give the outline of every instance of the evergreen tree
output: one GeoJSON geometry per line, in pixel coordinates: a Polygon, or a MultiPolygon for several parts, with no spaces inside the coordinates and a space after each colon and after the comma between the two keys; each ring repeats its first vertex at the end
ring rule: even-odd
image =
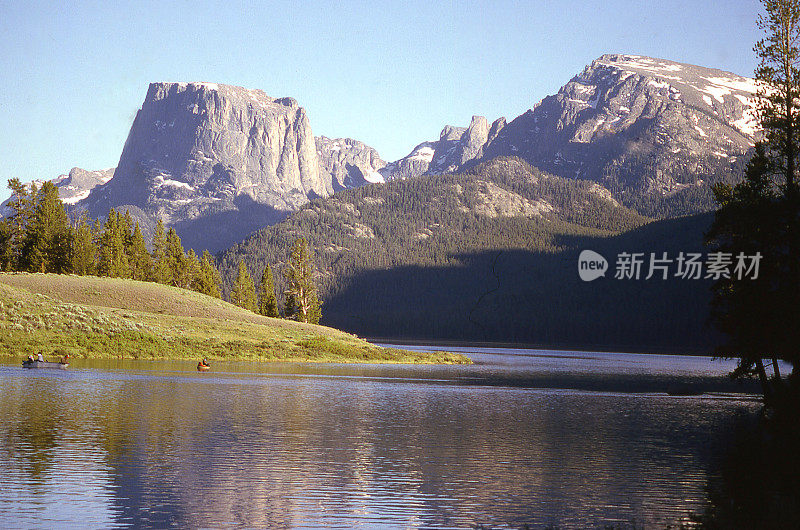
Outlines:
{"type": "Polygon", "coordinates": [[[9,219],[2,219],[0,222],[0,270],[5,271],[9,271],[13,270],[13,266],[14,260],[12,246],[12,224],[9,219]]]}
{"type": "Polygon", "coordinates": [[[165,257],[171,280],[171,284],[177,287],[188,288],[192,278],[187,268],[187,261],[181,241],[174,228],[169,228],[166,237],[166,246],[165,257]]]}
{"type": "Polygon", "coordinates": [[[797,45],[800,40],[800,3],[796,0],[762,0],[766,12],[758,17],[758,27],[766,33],[766,37],[757,42],[754,49],[760,60],[755,76],[759,83],[758,100],[758,117],[765,136],[765,154],[769,161],[768,170],[779,178],[778,183],[784,187],[787,197],[794,197],[797,193],[798,156],[800,152],[800,71],[797,66],[800,61],[800,50],[797,45]]]}
{"type": "Polygon", "coordinates": [[[167,239],[162,220],[158,219],[153,238],[153,247],[152,260],[153,264],[152,275],[152,280],[158,283],[165,284],[172,284],[172,276],[167,257],[167,239]]]}
{"type": "Polygon", "coordinates": [[[63,204],[58,195],[58,188],[48,180],[44,185],[36,198],[33,213],[26,228],[23,249],[25,268],[32,272],[52,272],[59,273],[68,272],[70,268],[69,252],[70,238],[70,225],[63,204]]]}
{"type": "Polygon", "coordinates": [[[240,261],[238,270],[238,274],[230,295],[230,300],[233,304],[251,311],[255,312],[257,308],[255,288],[253,280],[248,271],[245,263],[240,261]]]}
{"type": "Polygon", "coordinates": [[[267,265],[263,272],[260,285],[259,302],[259,313],[266,316],[273,317],[278,317],[278,306],[275,294],[275,290],[273,273],[270,265],[267,265]]]}
{"type": "Polygon", "coordinates": [[[126,278],[130,278],[130,266],[126,249],[130,234],[127,230],[127,224],[122,216],[112,208],[109,212],[100,237],[100,246],[99,273],[104,276],[126,278]]]}
{"type": "Polygon", "coordinates": [[[194,249],[190,249],[188,253],[186,254],[184,262],[185,264],[182,276],[186,278],[186,283],[185,288],[196,290],[194,286],[200,274],[201,266],[200,261],[195,253],[194,249]]]}
{"type": "Polygon", "coordinates": [[[296,309],[296,304],[295,299],[293,294],[287,291],[285,295],[284,306],[284,318],[291,319],[295,315],[296,309]]]}
{"type": "Polygon", "coordinates": [[[754,46],[761,60],[755,75],[760,85],[758,96],[760,123],[764,132],[765,142],[756,146],[756,151],[748,165],[744,181],[736,186],[718,185],[713,190],[720,206],[706,240],[714,250],[729,253],[736,260],[739,255],[752,256],[759,252],[762,257],[758,278],[722,277],[715,283],[712,320],[730,339],[719,350],[726,355],[741,358],[735,374],[741,376],[757,375],[761,382],[766,406],[777,410],[800,409],[800,306],[800,211],[797,174],[800,149],[800,73],[796,67],[800,56],[797,44],[800,39],[800,3],[796,0],[763,0],[767,12],[759,18],[759,26],[767,35],[754,46]],[[780,372],[779,359],[791,363],[795,388],[789,392],[780,372]],[[772,364],[772,377],[768,377],[763,359],[772,364]],[[793,392],[794,405],[784,407],[793,392]]]}
{"type": "Polygon", "coordinates": [[[221,277],[213,262],[213,259],[208,251],[205,249],[200,262],[199,269],[192,283],[192,289],[201,293],[217,298],[221,298],[220,286],[221,284],[221,277]]]}
{"type": "Polygon", "coordinates": [[[131,278],[142,281],[149,280],[152,274],[152,261],[150,255],[147,250],[145,242],[138,222],[136,222],[127,251],[131,274],[131,278]]]}
{"type": "Polygon", "coordinates": [[[7,218],[8,225],[7,234],[8,242],[5,252],[8,270],[20,270],[23,260],[23,247],[26,237],[26,231],[30,220],[33,216],[33,212],[35,205],[35,199],[37,192],[36,187],[32,182],[29,188],[17,178],[8,180],[8,186],[12,193],[8,206],[13,210],[13,214],[7,218]]]}
{"type": "Polygon", "coordinates": [[[94,241],[95,234],[92,228],[88,223],[86,216],[84,215],[79,220],[76,227],[72,231],[72,240],[70,257],[72,270],[75,274],[82,275],[88,275],[96,273],[97,248],[94,241]]]}
{"type": "Polygon", "coordinates": [[[284,274],[287,284],[287,311],[285,316],[302,322],[317,324],[321,317],[321,302],[318,297],[316,285],[314,279],[315,268],[312,253],[305,238],[298,238],[293,247],[284,274]]]}

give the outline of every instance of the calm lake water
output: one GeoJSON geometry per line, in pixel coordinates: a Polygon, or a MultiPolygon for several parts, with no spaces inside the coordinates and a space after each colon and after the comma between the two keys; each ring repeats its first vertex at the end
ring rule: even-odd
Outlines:
{"type": "Polygon", "coordinates": [[[467,353],[477,362],[472,366],[411,366],[308,364],[217,364],[210,373],[198,374],[190,362],[75,361],[68,370],[23,370],[15,359],[0,363],[0,528],[73,527],[474,527],[535,527],[582,528],[608,525],[660,527],[685,521],[690,513],[703,511],[707,479],[715,457],[724,449],[732,420],[739,414],[753,414],[759,407],[749,388],[726,379],[734,364],[708,358],[525,350],[449,348],[467,353]],[[699,396],[670,396],[674,392],[701,391],[699,396]]]}

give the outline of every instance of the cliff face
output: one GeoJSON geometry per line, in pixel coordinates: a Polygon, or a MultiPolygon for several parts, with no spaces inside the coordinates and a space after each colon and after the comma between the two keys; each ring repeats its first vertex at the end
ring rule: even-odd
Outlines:
{"type": "Polygon", "coordinates": [[[321,175],[331,180],[334,191],[362,186],[368,183],[384,182],[384,178],[379,171],[386,165],[374,148],[370,147],[359,141],[347,138],[332,139],[322,136],[316,138],[316,146],[321,175]]]}
{"type": "Polygon", "coordinates": [[[555,94],[547,97],[529,111],[510,122],[484,150],[483,157],[513,154],[555,174],[599,181],[617,193],[632,192],[666,196],[691,186],[701,185],[704,179],[748,152],[758,135],[754,112],[756,85],[754,80],[723,71],[648,57],[615,54],[603,56],[594,61],[555,94]]]}
{"type": "Polygon", "coordinates": [[[333,190],[330,182],[320,176],[313,135],[305,110],[292,98],[272,99],[261,91],[207,83],[153,83],[129,133],[114,179],[91,196],[87,204],[92,214],[103,215],[110,207],[134,204],[153,217],[161,217],[167,224],[198,218],[211,213],[237,209],[238,203],[251,201],[281,211],[292,211],[311,198],[330,195],[333,190]]]}
{"type": "Polygon", "coordinates": [[[113,207],[120,209],[131,207],[153,220],[160,218],[168,225],[174,225],[190,244],[215,250],[228,245],[260,227],[275,222],[311,199],[330,195],[334,191],[330,175],[320,172],[314,136],[305,110],[292,98],[271,98],[262,91],[209,83],[152,83],[135,119],[124,147],[114,178],[104,186],[95,190],[82,205],[93,216],[103,216],[113,207]]]}
{"type": "Polygon", "coordinates": [[[382,172],[386,180],[464,170],[497,156],[517,156],[539,168],[563,177],[592,180],[611,190],[615,197],[649,215],[657,216],[692,213],[709,207],[711,183],[716,179],[728,178],[741,172],[741,166],[759,133],[755,116],[755,95],[757,88],[754,80],[723,71],[643,56],[608,54],[594,61],[553,95],[548,96],[508,124],[502,117],[489,126],[483,117],[474,115],[468,128],[445,126],[438,141],[421,143],[408,156],[386,165],[382,172]]]}

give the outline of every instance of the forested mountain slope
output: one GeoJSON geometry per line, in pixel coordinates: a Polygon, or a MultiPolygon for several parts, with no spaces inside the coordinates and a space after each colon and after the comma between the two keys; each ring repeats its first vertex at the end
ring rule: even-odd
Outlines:
{"type": "MultiPolygon", "coordinates": [[[[479,341],[541,344],[551,346],[669,351],[705,351],[712,342],[704,321],[709,297],[706,280],[614,280],[614,261],[619,252],[702,252],[702,236],[710,220],[710,214],[647,224],[649,220],[616,203],[604,188],[594,183],[560,178],[541,172],[520,159],[500,157],[465,173],[426,176],[349,190],[327,199],[314,201],[283,222],[260,231],[221,255],[219,261],[225,284],[229,287],[241,258],[256,278],[267,264],[280,271],[293,240],[305,236],[315,249],[323,305],[323,322],[364,336],[400,339],[479,341]],[[577,255],[586,247],[606,255],[611,269],[605,278],[585,284],[577,276],[577,255]]],[[[278,293],[283,291],[281,275],[277,273],[278,293]]]]}

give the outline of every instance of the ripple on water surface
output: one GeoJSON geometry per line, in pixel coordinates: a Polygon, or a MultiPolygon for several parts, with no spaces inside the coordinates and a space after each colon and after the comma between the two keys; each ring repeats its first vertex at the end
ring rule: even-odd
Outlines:
{"type": "MultiPolygon", "coordinates": [[[[602,392],[540,386],[543,368],[514,360],[514,367],[488,363],[472,367],[406,367],[274,366],[259,373],[218,372],[202,376],[173,364],[100,368],[76,363],[74,371],[29,374],[14,366],[0,366],[0,433],[5,456],[0,461],[0,527],[128,526],[145,527],[253,526],[258,527],[351,527],[358,524],[407,527],[558,525],[563,528],[637,523],[651,525],[674,523],[703,508],[708,464],[723,441],[720,433],[738,410],[754,410],[758,405],[745,397],[676,397],[659,394],[622,392],[601,385],[602,392]]],[[[677,377],[674,373],[648,374],[641,377],[677,377]]]]}

